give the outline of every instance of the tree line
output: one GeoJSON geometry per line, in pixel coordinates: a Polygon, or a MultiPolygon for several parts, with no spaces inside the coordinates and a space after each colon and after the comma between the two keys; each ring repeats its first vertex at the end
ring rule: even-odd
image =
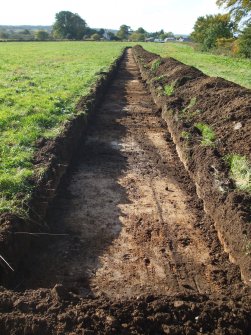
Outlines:
{"type": "Polygon", "coordinates": [[[191,38],[193,41],[198,43],[202,51],[208,51],[215,50],[221,52],[226,52],[235,55],[240,55],[251,59],[251,0],[217,0],[218,6],[227,9],[227,14],[208,15],[199,17],[195,23],[191,38]]]}
{"type": "Polygon", "coordinates": [[[112,31],[103,29],[95,29],[88,27],[86,21],[77,14],[67,11],[61,11],[55,15],[55,22],[51,28],[46,30],[41,29],[37,30],[31,29],[14,30],[12,29],[0,28],[0,39],[5,40],[21,40],[25,41],[38,40],[44,41],[49,40],[94,40],[96,41],[104,39],[114,41],[145,41],[145,39],[150,38],[163,40],[166,38],[175,38],[174,34],[171,32],[166,32],[162,29],[159,31],[151,33],[147,32],[144,28],[140,27],[135,31],[132,30],[130,26],[123,24],[116,33],[112,31]]]}
{"type": "MultiPolygon", "coordinates": [[[[202,51],[209,51],[216,50],[220,52],[225,52],[246,57],[251,58],[251,0],[215,0],[219,7],[223,7],[227,10],[227,14],[208,15],[199,17],[196,21],[190,38],[199,45],[202,51]]],[[[43,30],[31,31],[27,29],[17,32],[2,30],[0,28],[0,39],[29,40],[79,40],[93,40],[97,41],[103,39],[114,41],[121,41],[125,40],[136,41],[144,41],[148,39],[157,39],[161,40],[168,39],[175,39],[173,32],[164,32],[163,29],[157,32],[150,33],[141,27],[134,31],[127,25],[121,25],[117,33],[103,29],[95,29],[88,27],[85,20],[78,15],[69,11],[61,11],[55,15],[55,22],[50,31],[43,30]]]]}

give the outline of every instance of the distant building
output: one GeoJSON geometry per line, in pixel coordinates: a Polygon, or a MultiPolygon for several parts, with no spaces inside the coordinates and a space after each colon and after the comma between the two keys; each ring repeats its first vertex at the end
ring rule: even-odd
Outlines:
{"type": "Polygon", "coordinates": [[[160,39],[154,39],[154,42],[157,43],[164,43],[164,40],[160,39]]]}
{"type": "Polygon", "coordinates": [[[107,31],[106,29],[103,35],[103,38],[106,40],[110,40],[110,37],[108,29],[107,31]]]}
{"type": "Polygon", "coordinates": [[[170,42],[175,41],[175,37],[167,37],[169,38],[166,38],[165,37],[164,42],[170,42]]]}
{"type": "Polygon", "coordinates": [[[148,37],[150,38],[145,38],[145,42],[154,42],[154,37],[148,37]]]}

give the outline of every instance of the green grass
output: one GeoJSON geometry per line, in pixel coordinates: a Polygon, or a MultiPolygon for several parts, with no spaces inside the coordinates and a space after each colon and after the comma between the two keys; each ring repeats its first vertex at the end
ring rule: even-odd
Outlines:
{"type": "Polygon", "coordinates": [[[161,60],[159,59],[158,59],[154,61],[151,66],[151,70],[152,72],[156,72],[156,71],[160,65],[161,64],[161,60]]]}
{"type": "Polygon", "coordinates": [[[239,84],[247,88],[251,88],[251,59],[233,58],[228,56],[214,55],[212,54],[199,52],[194,50],[191,45],[183,43],[170,43],[139,43],[147,50],[156,53],[163,57],[172,57],[188,65],[193,66],[199,69],[206,74],[210,76],[215,76],[221,77],[239,84]]]}
{"type": "Polygon", "coordinates": [[[187,140],[187,141],[191,139],[191,134],[190,133],[186,131],[182,131],[181,133],[181,137],[186,140],[187,140]]]}
{"type": "Polygon", "coordinates": [[[35,149],[35,141],[42,137],[52,138],[59,134],[65,121],[73,117],[75,112],[74,106],[80,97],[88,94],[91,86],[100,75],[99,71],[107,71],[112,62],[117,58],[125,45],[121,43],[69,42],[45,42],[43,43],[0,43],[0,50],[0,213],[7,211],[18,212],[22,206],[22,202],[28,200],[31,190],[29,180],[34,174],[32,159],[35,149]]]}
{"type": "Polygon", "coordinates": [[[192,97],[188,105],[188,106],[185,107],[182,111],[182,113],[185,113],[190,109],[195,106],[196,102],[197,102],[197,98],[196,97],[192,97]]]}
{"type": "Polygon", "coordinates": [[[251,192],[251,166],[246,157],[238,154],[230,154],[225,157],[226,161],[228,162],[231,174],[231,178],[235,181],[236,187],[241,190],[245,190],[246,191],[251,192]]]}
{"type": "Polygon", "coordinates": [[[200,132],[202,136],[201,144],[205,146],[213,146],[216,138],[215,134],[212,128],[206,124],[202,123],[197,123],[196,125],[195,123],[195,128],[197,128],[200,132]]]}
{"type": "Polygon", "coordinates": [[[164,88],[165,93],[167,96],[171,96],[174,92],[176,82],[174,81],[169,85],[165,85],[164,88]]]}

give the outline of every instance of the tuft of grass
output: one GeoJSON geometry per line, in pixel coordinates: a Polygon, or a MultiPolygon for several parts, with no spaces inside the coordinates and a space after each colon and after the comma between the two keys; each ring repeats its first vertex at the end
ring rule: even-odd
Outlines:
{"type": "Polygon", "coordinates": [[[238,189],[246,191],[251,192],[251,166],[247,158],[244,156],[237,154],[230,154],[225,157],[225,160],[228,162],[231,174],[231,178],[235,181],[236,186],[238,189]]]}
{"type": "Polygon", "coordinates": [[[182,110],[182,113],[185,113],[190,109],[195,106],[196,102],[197,102],[197,98],[196,97],[192,97],[190,100],[189,104],[182,110]]]}
{"type": "Polygon", "coordinates": [[[171,84],[167,85],[164,86],[164,90],[166,95],[169,96],[170,96],[174,93],[175,83],[177,82],[173,81],[171,84]]]}
{"type": "Polygon", "coordinates": [[[166,77],[163,75],[156,77],[153,79],[158,82],[160,82],[166,77]]]}
{"type": "Polygon", "coordinates": [[[151,70],[152,72],[156,72],[156,71],[159,67],[161,65],[161,61],[162,60],[158,59],[154,61],[151,66],[151,70]]]}
{"type": "Polygon", "coordinates": [[[190,140],[191,138],[191,134],[190,133],[186,131],[182,131],[181,133],[181,137],[186,140],[190,140]]]}
{"type": "Polygon", "coordinates": [[[248,241],[245,247],[245,254],[247,255],[251,255],[251,240],[249,243],[248,241]]]}
{"type": "Polygon", "coordinates": [[[197,123],[196,125],[195,123],[195,128],[197,128],[200,132],[202,136],[201,144],[205,146],[213,146],[216,138],[215,134],[212,128],[206,124],[202,123],[197,123]]]}

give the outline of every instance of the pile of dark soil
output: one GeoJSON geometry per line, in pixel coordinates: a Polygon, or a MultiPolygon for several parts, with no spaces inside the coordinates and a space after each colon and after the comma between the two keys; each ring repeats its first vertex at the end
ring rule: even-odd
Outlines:
{"type": "Polygon", "coordinates": [[[99,335],[106,334],[124,334],[159,335],[170,334],[174,335],[185,334],[189,335],[198,334],[233,334],[246,335],[250,334],[250,304],[240,297],[229,300],[223,297],[218,300],[210,299],[206,296],[200,295],[179,295],[171,297],[158,297],[152,296],[135,298],[127,300],[119,300],[113,301],[103,298],[80,299],[78,296],[66,291],[62,286],[56,285],[52,290],[42,289],[34,291],[28,291],[24,294],[20,295],[5,290],[1,295],[0,310],[0,323],[1,335],[17,335],[21,334],[48,335],[56,334],[60,335],[87,334],[99,335]]]}
{"type": "Polygon", "coordinates": [[[235,185],[235,181],[231,179],[231,173],[226,159],[229,155],[238,154],[251,161],[251,91],[238,85],[220,78],[213,78],[205,75],[197,69],[183,64],[172,58],[162,58],[146,51],[140,46],[135,46],[133,50],[135,58],[140,67],[143,78],[149,87],[155,101],[162,110],[162,115],[166,122],[181,160],[196,184],[198,196],[203,200],[206,212],[212,217],[221,240],[232,261],[240,266],[243,278],[247,284],[251,285],[251,254],[249,250],[251,238],[251,198],[250,193],[238,190],[235,185]],[[198,123],[211,128],[214,134],[214,141],[208,145],[203,145],[202,138],[202,131],[197,127],[198,123]]]}

